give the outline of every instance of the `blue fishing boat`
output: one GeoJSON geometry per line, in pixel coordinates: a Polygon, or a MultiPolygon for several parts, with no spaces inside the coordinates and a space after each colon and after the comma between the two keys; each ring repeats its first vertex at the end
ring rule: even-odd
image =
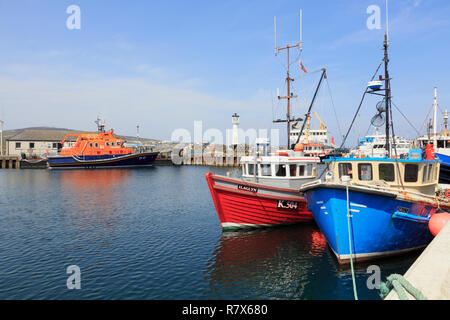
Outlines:
{"type": "Polygon", "coordinates": [[[397,154],[394,131],[390,118],[392,119],[390,79],[388,69],[388,38],[386,33],[384,43],[384,58],[371,80],[375,77],[380,67],[384,63],[385,75],[378,78],[384,82],[384,88],[371,86],[367,87],[352,123],[354,122],[366,95],[372,94],[384,97],[377,105],[378,112],[372,119],[372,125],[377,126],[385,125],[387,138],[391,136],[391,128],[393,139],[385,139],[385,157],[369,158],[343,157],[326,160],[327,168],[324,178],[303,185],[300,190],[305,196],[308,207],[340,264],[359,262],[406,252],[424,247],[431,241],[433,237],[428,228],[428,222],[431,216],[441,209],[448,210],[450,206],[450,200],[435,193],[439,177],[440,161],[435,159],[432,146],[428,145],[426,152],[419,149],[411,149],[407,157],[397,154]]]}
{"type": "Polygon", "coordinates": [[[324,181],[319,180],[302,186],[301,190],[304,194],[310,211],[340,263],[348,263],[351,257],[356,262],[402,253],[421,248],[428,244],[433,238],[428,228],[428,220],[439,208],[447,210],[450,206],[449,200],[435,196],[435,186],[438,181],[439,161],[418,159],[358,158],[337,158],[324,161],[333,162],[324,181]]]}

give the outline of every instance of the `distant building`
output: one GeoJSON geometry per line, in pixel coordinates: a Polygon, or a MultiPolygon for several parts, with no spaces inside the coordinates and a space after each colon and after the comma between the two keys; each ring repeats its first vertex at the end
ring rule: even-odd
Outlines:
{"type": "Polygon", "coordinates": [[[61,147],[72,147],[76,140],[76,137],[69,137],[66,141],[63,146],[60,143],[68,133],[81,133],[81,131],[73,131],[49,129],[25,129],[20,132],[6,139],[7,145],[7,154],[11,156],[20,156],[24,155],[28,158],[35,157],[43,157],[50,154],[56,154],[61,147]]]}

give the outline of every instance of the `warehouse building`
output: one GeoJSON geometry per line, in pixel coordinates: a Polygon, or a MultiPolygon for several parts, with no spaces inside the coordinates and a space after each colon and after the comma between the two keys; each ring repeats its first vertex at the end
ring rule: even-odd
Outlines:
{"type": "Polygon", "coordinates": [[[69,137],[64,144],[64,146],[61,145],[61,141],[70,133],[83,133],[79,131],[61,130],[53,129],[25,129],[7,139],[7,154],[10,156],[14,156],[30,158],[42,158],[48,155],[56,155],[58,151],[62,147],[72,147],[76,140],[76,137],[69,137]]]}

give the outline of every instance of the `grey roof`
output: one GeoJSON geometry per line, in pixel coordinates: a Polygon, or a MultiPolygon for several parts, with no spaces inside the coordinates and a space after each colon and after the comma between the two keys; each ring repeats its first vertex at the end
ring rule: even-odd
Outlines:
{"type": "MultiPolygon", "coordinates": [[[[25,129],[7,139],[9,141],[44,141],[59,142],[64,139],[67,134],[72,133],[76,134],[79,133],[88,133],[90,132],[82,131],[63,130],[45,129],[46,130],[41,129],[37,130],[33,129],[25,129]]],[[[69,137],[68,141],[76,141],[76,137],[69,137]]]]}

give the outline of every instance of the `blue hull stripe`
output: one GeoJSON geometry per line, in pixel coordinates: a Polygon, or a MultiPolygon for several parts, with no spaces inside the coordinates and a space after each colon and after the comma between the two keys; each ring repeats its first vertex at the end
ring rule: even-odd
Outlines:
{"type": "Polygon", "coordinates": [[[158,153],[143,153],[126,155],[116,156],[109,155],[97,156],[86,156],[81,159],[81,157],[49,157],[48,162],[49,168],[91,168],[104,167],[145,166],[152,165],[154,162],[158,153]]]}

